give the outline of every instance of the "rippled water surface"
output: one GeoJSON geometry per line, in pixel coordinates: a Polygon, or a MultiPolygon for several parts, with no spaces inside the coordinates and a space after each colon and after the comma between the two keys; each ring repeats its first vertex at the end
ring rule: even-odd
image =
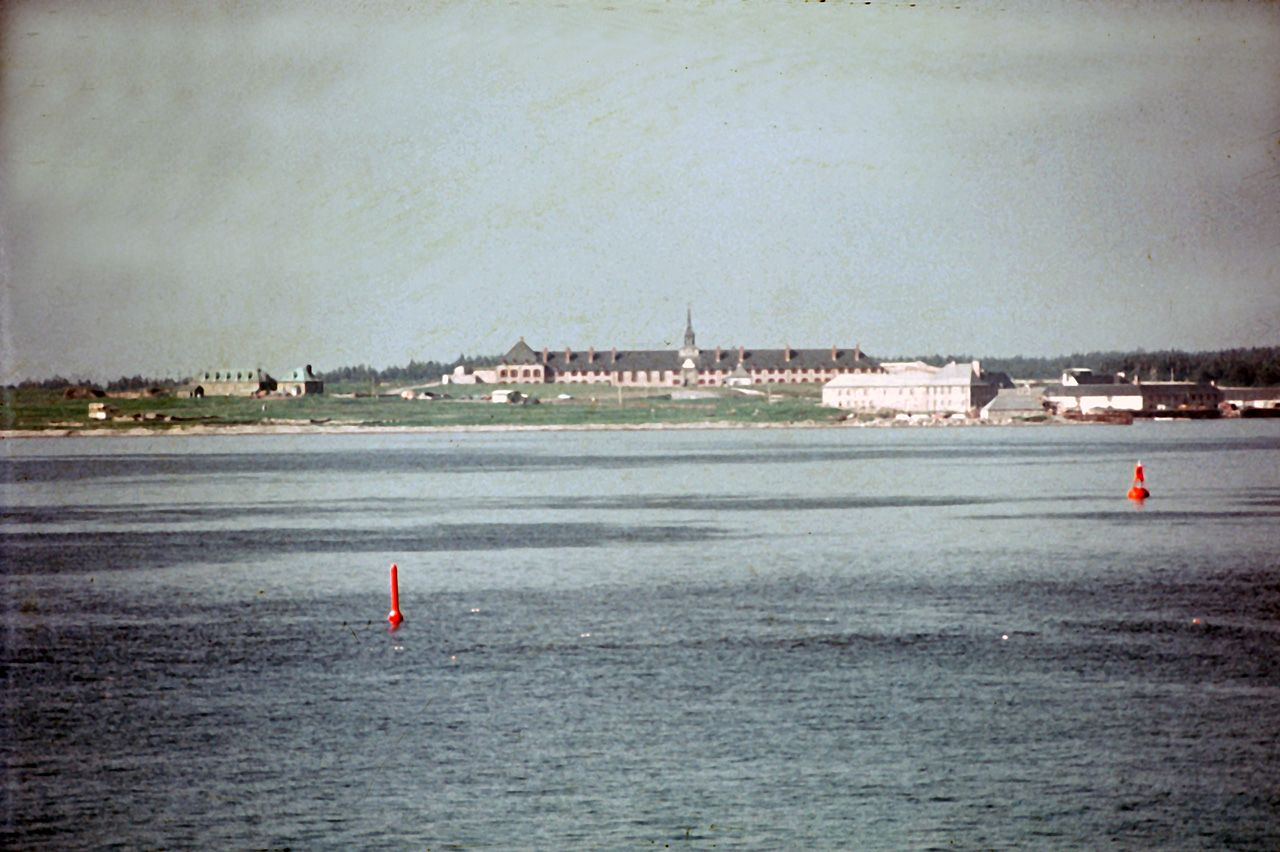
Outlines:
{"type": "Polygon", "coordinates": [[[14,849],[458,849],[1277,850],[1280,837],[1280,421],[1239,421],[1098,427],[281,436],[4,441],[0,553],[4,636],[4,848],[14,849]],[[388,632],[388,566],[399,565],[404,626],[388,632]],[[1140,507],[1124,498],[1139,458],[1154,496],[1140,507]]]}

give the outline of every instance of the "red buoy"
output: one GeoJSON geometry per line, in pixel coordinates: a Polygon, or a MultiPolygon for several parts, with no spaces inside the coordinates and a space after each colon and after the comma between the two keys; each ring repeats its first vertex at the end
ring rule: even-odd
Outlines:
{"type": "Polygon", "coordinates": [[[403,617],[400,611],[398,601],[398,583],[397,566],[393,563],[390,569],[391,605],[391,610],[389,614],[388,619],[394,630],[403,621],[403,617]]]}
{"type": "Polygon", "coordinates": [[[1135,467],[1133,484],[1128,493],[1128,498],[1132,500],[1141,501],[1150,496],[1150,492],[1144,487],[1144,470],[1140,460],[1135,467]]]}

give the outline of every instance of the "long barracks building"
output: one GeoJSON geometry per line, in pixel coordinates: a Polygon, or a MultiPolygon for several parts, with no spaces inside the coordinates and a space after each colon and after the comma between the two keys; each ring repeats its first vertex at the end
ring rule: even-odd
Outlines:
{"type": "Polygon", "coordinates": [[[716,348],[712,350],[700,350],[688,315],[683,345],[677,350],[562,349],[536,351],[521,338],[493,369],[497,383],[603,383],[626,386],[656,386],[741,385],[761,383],[824,383],[842,374],[881,372],[880,363],[863,355],[860,348],[795,349],[788,346],[781,349],[716,348]]]}

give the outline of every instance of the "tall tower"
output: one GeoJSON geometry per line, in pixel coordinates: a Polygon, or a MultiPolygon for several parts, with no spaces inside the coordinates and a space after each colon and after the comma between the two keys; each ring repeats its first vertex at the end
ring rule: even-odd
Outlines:
{"type": "Polygon", "coordinates": [[[700,354],[700,350],[696,347],[695,336],[691,321],[691,308],[687,310],[687,318],[686,329],[684,333],[683,345],[679,350],[679,354],[682,360],[685,358],[695,358],[700,354]]]}
{"type": "Polygon", "coordinates": [[[701,352],[696,345],[691,319],[691,308],[687,308],[687,320],[683,346],[677,351],[681,368],[681,383],[685,386],[696,386],[698,382],[698,374],[697,363],[701,352]]]}

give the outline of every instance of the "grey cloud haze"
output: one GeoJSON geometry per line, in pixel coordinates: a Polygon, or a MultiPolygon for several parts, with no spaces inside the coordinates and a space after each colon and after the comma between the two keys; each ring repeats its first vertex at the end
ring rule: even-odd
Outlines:
{"type": "Polygon", "coordinates": [[[0,129],[6,290],[4,376],[186,374],[212,365],[383,364],[505,350],[521,333],[536,345],[661,347],[681,332],[687,304],[704,345],[861,345],[872,354],[948,351],[990,355],[1051,354],[1098,348],[1215,348],[1280,344],[1280,85],[1279,7],[1269,4],[1019,4],[587,3],[440,3],[365,7],[243,3],[10,3],[4,14],[4,87],[0,129]]]}

